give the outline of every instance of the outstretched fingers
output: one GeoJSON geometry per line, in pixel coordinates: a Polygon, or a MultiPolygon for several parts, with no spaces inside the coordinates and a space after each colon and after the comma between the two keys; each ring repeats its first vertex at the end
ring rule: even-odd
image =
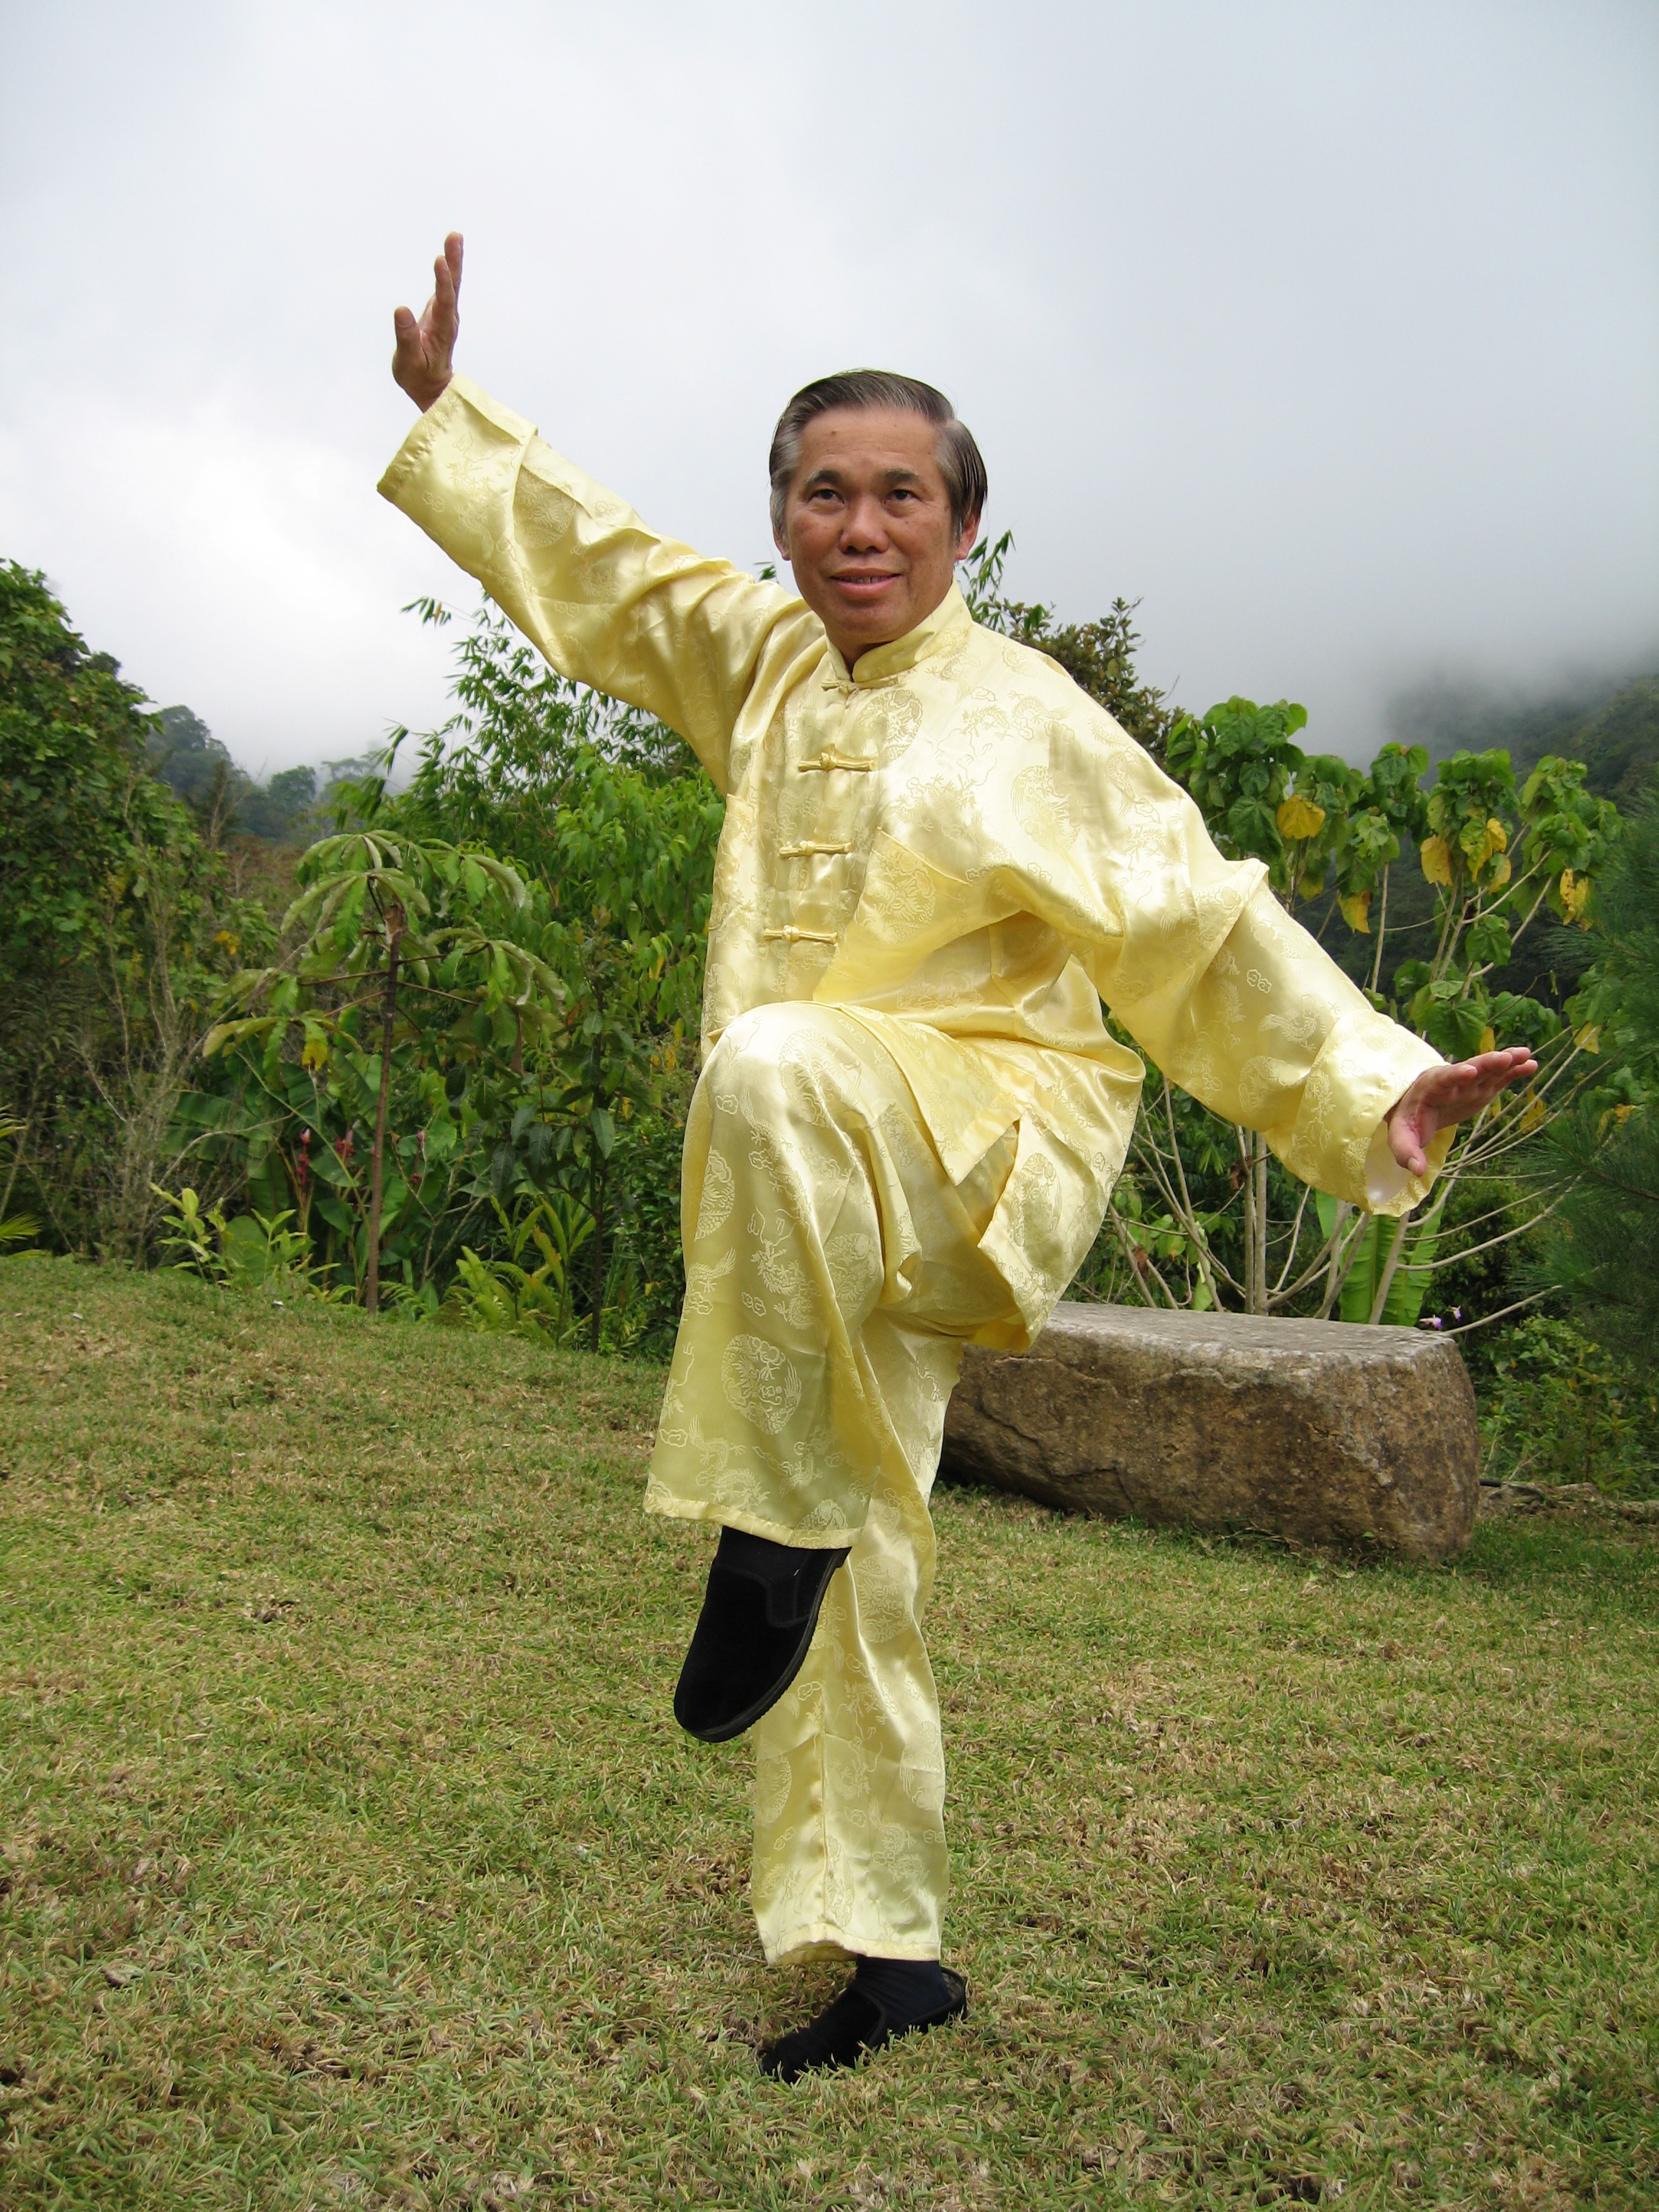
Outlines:
{"type": "Polygon", "coordinates": [[[453,347],[459,324],[458,302],[462,270],[464,244],[461,234],[453,231],[447,236],[442,251],[434,262],[434,286],[432,300],[428,302],[426,319],[429,337],[447,350],[453,347]]]}
{"type": "Polygon", "coordinates": [[[1528,1078],[1537,1072],[1537,1063],[1528,1048],[1522,1047],[1486,1053],[1436,1073],[1441,1079],[1438,1087],[1430,1094],[1443,1119],[1461,1119],[1490,1103],[1510,1082],[1528,1078]]]}
{"type": "Polygon", "coordinates": [[[1426,1146],[1438,1129],[1480,1114],[1509,1084],[1536,1074],[1538,1064],[1528,1048],[1518,1047],[1476,1055],[1468,1060],[1430,1068],[1419,1077],[1391,1111],[1389,1122],[1389,1142],[1396,1160],[1411,1174],[1420,1176],[1428,1171],[1426,1146]]]}

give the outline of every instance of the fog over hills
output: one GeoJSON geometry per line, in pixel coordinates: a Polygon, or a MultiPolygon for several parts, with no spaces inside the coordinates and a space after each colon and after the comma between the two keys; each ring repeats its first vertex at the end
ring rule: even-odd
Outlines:
{"type": "Polygon", "coordinates": [[[1627,805],[1650,783],[1659,757],[1659,673],[1631,677],[1622,672],[1595,678],[1588,674],[1530,696],[1470,682],[1427,681],[1393,698],[1389,706],[1389,734],[1403,744],[1423,743],[1434,761],[1459,750],[1507,750],[1518,773],[1549,753],[1585,760],[1589,783],[1598,793],[1627,805]]]}
{"type": "Polygon", "coordinates": [[[1012,588],[1078,622],[1139,595],[1147,676],[1197,708],[1235,692],[1304,701],[1315,746],[1366,757],[1390,729],[1389,702],[1435,682],[1547,701],[1588,669],[1608,683],[1659,667],[1659,13],[1648,0],[1411,0],[1361,9],[1294,0],[915,4],[835,15],[749,0],[593,9],[560,0],[254,8],[243,0],[82,0],[76,7],[0,9],[0,193],[7,215],[9,312],[0,325],[0,550],[49,573],[82,631],[160,702],[185,702],[242,763],[270,771],[364,750],[391,726],[442,720],[445,642],[398,611],[423,592],[470,610],[472,588],[374,489],[411,417],[387,374],[392,305],[422,300],[444,230],[469,234],[461,364],[660,527],[746,565],[768,555],[763,457],[780,404],[809,377],[862,360],[910,369],[949,391],[988,456],[991,530],[1016,530],[1012,588]]]}

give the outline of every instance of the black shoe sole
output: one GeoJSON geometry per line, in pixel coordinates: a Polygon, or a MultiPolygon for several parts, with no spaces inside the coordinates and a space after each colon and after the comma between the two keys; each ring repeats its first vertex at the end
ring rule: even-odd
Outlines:
{"type": "Polygon", "coordinates": [[[969,2009],[967,1984],[963,1978],[947,1968],[945,1973],[952,1990],[951,2002],[939,2012],[913,2022],[893,2024],[872,2001],[865,2000],[875,2019],[850,2050],[824,2047],[834,2036],[828,2026],[834,2013],[855,1991],[855,1984],[805,2029],[764,2045],[757,2054],[761,2073],[787,2086],[810,2074],[847,2069],[894,2042],[965,2018],[969,2009]],[[815,2042],[815,2036],[825,2038],[824,2043],[815,2042]]]}
{"type": "Polygon", "coordinates": [[[794,1651],[760,1698],[737,1715],[715,1727],[692,1726],[680,1716],[678,1690],[675,1703],[675,1717],[679,1725],[696,1739],[714,1744],[731,1741],[747,1731],[775,1705],[788,1689],[801,1668],[815,1634],[824,1597],[835,1575],[846,1562],[845,1553],[830,1575],[826,1576],[815,1600],[794,1651]]]}

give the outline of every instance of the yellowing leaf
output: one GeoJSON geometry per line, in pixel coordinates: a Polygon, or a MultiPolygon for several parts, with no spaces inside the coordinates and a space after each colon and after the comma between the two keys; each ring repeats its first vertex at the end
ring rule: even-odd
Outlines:
{"type": "Polygon", "coordinates": [[[1588,1024],[1580,1028],[1575,1034],[1574,1042],[1578,1049],[1592,1054],[1599,1054],[1600,1024],[1588,1024]]]}
{"type": "Polygon", "coordinates": [[[1508,883],[1512,872],[1512,864],[1506,856],[1498,859],[1488,878],[1489,888],[1498,888],[1508,883]]]}
{"type": "Polygon", "coordinates": [[[1579,921],[1584,916],[1591,889],[1590,879],[1577,878],[1573,870],[1568,867],[1563,872],[1559,887],[1564,915],[1570,921],[1579,921]]]}
{"type": "Polygon", "coordinates": [[[1304,841],[1316,835],[1326,817],[1324,810],[1304,797],[1297,795],[1287,799],[1279,805],[1274,818],[1281,835],[1291,841],[1304,841]]]}
{"type": "Polygon", "coordinates": [[[312,1036],[307,1039],[301,1055],[301,1066],[308,1072],[317,1072],[325,1066],[330,1054],[326,1040],[320,1036],[312,1036]]]}
{"type": "MultiPolygon", "coordinates": [[[[1478,848],[1471,850],[1468,831],[1464,833],[1465,850],[1470,850],[1473,870],[1478,877],[1493,859],[1506,852],[1507,833],[1504,824],[1496,817],[1489,817],[1481,827],[1478,848]]],[[[1508,863],[1504,863],[1506,878],[1508,863]]]]}
{"type": "Polygon", "coordinates": [[[1452,880],[1452,872],[1450,849],[1445,838],[1436,834],[1425,840],[1420,849],[1420,860],[1425,878],[1431,884],[1449,885],[1452,880]]]}
{"type": "Polygon", "coordinates": [[[1490,1024],[1482,1030],[1478,1047],[1478,1053],[1484,1054],[1492,1052],[1496,1048],[1495,1031],[1490,1024]]]}
{"type": "Polygon", "coordinates": [[[1542,1124],[1547,1117],[1547,1110],[1541,1100],[1534,1095],[1527,1100],[1520,1117],[1519,1128],[1523,1134],[1530,1134],[1542,1124]]]}
{"type": "Polygon", "coordinates": [[[1370,934],[1369,910],[1373,893],[1369,890],[1340,897],[1340,910],[1351,930],[1357,933],[1370,934]]]}

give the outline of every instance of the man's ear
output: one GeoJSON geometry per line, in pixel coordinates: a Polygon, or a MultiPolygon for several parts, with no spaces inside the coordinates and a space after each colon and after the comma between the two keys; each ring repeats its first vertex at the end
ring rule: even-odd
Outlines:
{"type": "Polygon", "coordinates": [[[957,562],[963,560],[970,554],[978,538],[981,518],[976,514],[968,518],[958,538],[953,558],[957,562]]]}
{"type": "Polygon", "coordinates": [[[774,529],[773,535],[773,542],[781,557],[787,564],[793,565],[787,544],[782,535],[774,529]]]}

